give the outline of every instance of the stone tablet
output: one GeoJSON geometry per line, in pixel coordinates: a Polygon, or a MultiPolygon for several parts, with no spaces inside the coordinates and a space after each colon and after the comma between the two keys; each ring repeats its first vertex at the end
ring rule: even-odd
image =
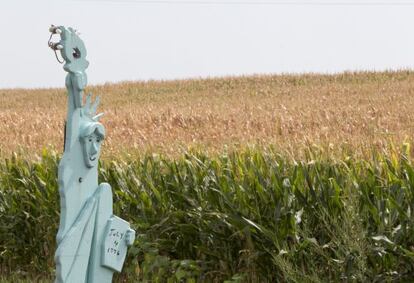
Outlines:
{"type": "Polygon", "coordinates": [[[105,232],[105,236],[102,255],[102,265],[112,269],[115,271],[120,272],[122,269],[123,263],[126,257],[127,249],[129,243],[133,243],[135,236],[135,232],[130,229],[129,223],[122,219],[116,216],[112,216],[108,221],[107,226],[105,232]]]}

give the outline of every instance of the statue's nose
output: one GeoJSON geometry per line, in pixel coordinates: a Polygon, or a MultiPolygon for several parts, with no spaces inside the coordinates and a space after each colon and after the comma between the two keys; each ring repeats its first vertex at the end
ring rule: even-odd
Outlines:
{"type": "Polygon", "coordinates": [[[98,150],[96,143],[92,143],[91,150],[91,155],[93,155],[97,154],[98,150]]]}

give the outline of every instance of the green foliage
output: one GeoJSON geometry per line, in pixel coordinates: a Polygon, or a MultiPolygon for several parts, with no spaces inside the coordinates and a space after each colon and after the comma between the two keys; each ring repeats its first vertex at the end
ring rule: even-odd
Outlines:
{"type": "MultiPolygon", "coordinates": [[[[114,190],[115,213],[131,222],[138,234],[135,244],[129,251],[123,273],[115,277],[117,282],[273,282],[404,281],[414,277],[414,169],[407,146],[403,154],[390,153],[386,154],[373,153],[371,160],[356,160],[345,157],[341,160],[323,158],[321,153],[309,150],[306,160],[296,161],[280,155],[271,150],[247,150],[215,156],[207,156],[201,153],[188,153],[179,158],[171,159],[156,155],[147,155],[135,160],[105,161],[100,166],[100,182],[109,182],[114,190]]],[[[51,276],[53,272],[53,257],[58,220],[59,202],[56,176],[58,157],[46,151],[39,160],[29,162],[18,156],[0,162],[0,274],[20,273],[24,276],[51,276]]]]}

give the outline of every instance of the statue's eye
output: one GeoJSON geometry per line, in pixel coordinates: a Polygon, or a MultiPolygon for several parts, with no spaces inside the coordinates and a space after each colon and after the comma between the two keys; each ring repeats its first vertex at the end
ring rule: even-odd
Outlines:
{"type": "Polygon", "coordinates": [[[81,53],[79,49],[76,47],[77,48],[73,48],[72,53],[72,54],[75,59],[79,59],[81,57],[81,53]]]}
{"type": "Polygon", "coordinates": [[[92,142],[92,138],[89,138],[89,142],[92,142]]]}
{"type": "Polygon", "coordinates": [[[96,142],[98,143],[102,140],[99,139],[97,139],[96,142]]]}

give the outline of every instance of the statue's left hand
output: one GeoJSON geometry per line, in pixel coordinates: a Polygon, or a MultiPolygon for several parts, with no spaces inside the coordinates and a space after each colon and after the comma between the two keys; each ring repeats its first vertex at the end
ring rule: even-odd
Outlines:
{"type": "Polygon", "coordinates": [[[132,246],[135,240],[135,231],[133,229],[129,229],[126,233],[126,239],[125,237],[126,245],[128,246],[132,246]]]}

